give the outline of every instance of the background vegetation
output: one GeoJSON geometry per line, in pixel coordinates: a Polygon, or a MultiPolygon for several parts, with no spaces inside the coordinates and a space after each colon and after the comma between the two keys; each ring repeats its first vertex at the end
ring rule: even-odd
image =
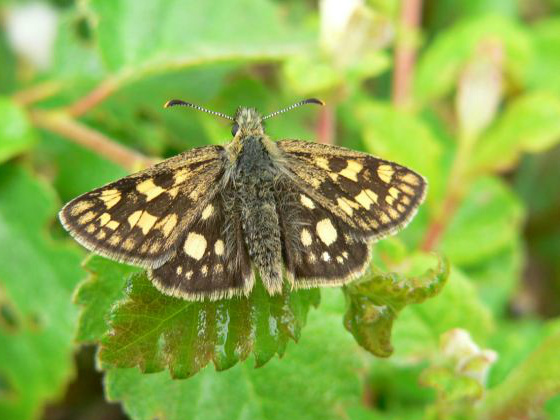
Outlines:
{"type": "Polygon", "coordinates": [[[53,0],[40,3],[0,0],[0,419],[7,419],[378,419],[560,419],[560,113],[560,2],[556,0],[367,0],[299,1],[295,0],[185,1],[159,0],[53,0]],[[161,109],[167,99],[178,97],[230,114],[241,104],[270,112],[310,95],[324,99],[328,105],[320,110],[310,107],[270,120],[268,131],[273,138],[299,138],[344,145],[408,165],[429,178],[430,192],[415,221],[403,232],[374,246],[370,273],[350,288],[287,293],[271,300],[259,286],[249,299],[208,304],[179,301],[159,295],[139,270],[90,256],[67,236],[55,218],[60,205],[79,194],[191,147],[227,141],[230,136],[227,124],[206,114],[161,109]]]}

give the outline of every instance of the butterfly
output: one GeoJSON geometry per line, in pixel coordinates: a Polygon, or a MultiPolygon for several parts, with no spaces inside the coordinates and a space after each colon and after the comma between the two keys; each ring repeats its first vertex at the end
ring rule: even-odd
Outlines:
{"type": "Polygon", "coordinates": [[[231,120],[233,139],[228,144],[207,146],[189,150],[142,171],[123,178],[75,198],[62,208],[58,216],[65,229],[88,250],[111,259],[145,268],[153,284],[163,293],[189,300],[217,299],[248,295],[254,286],[256,269],[269,295],[281,293],[284,280],[288,281],[294,289],[342,285],[363,274],[368,264],[371,244],[376,240],[396,232],[409,223],[426,194],[427,182],[421,175],[406,167],[363,153],[336,146],[296,140],[272,141],[265,132],[263,121],[304,104],[323,104],[314,98],[305,100],[263,117],[253,108],[239,108],[233,117],[180,100],[170,100],[164,107],[186,106],[231,120]]]}

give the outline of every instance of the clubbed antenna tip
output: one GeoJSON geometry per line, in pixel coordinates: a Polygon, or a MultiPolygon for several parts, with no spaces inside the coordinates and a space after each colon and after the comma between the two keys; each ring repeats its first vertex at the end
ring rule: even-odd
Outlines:
{"type": "Polygon", "coordinates": [[[310,104],[315,104],[323,106],[326,104],[324,102],[318,99],[314,98],[309,98],[304,100],[303,100],[283,109],[280,110],[272,113],[263,117],[262,119],[265,120],[280,114],[286,112],[303,105],[310,104]]]}
{"type": "Polygon", "coordinates": [[[197,105],[177,99],[173,99],[168,101],[164,104],[164,108],[167,108],[177,106],[189,107],[198,110],[230,120],[234,121],[234,118],[225,114],[207,109],[201,106],[197,105]]]}

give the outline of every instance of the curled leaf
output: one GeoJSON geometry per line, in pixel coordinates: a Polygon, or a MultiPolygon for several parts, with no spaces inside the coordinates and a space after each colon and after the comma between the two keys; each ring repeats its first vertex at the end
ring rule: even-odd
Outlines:
{"type": "Polygon", "coordinates": [[[404,307],[409,304],[420,303],[430,297],[434,296],[440,292],[449,275],[449,264],[445,258],[440,256],[438,266],[417,277],[406,277],[393,273],[382,274],[374,273],[364,276],[362,280],[348,286],[344,290],[347,300],[347,311],[344,318],[344,324],[347,330],[351,332],[359,344],[374,355],[381,357],[387,357],[392,354],[391,335],[393,322],[404,307]]]}

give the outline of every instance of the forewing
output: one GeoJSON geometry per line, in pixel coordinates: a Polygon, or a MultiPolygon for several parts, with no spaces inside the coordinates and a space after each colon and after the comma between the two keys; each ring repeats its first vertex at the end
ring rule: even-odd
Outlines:
{"type": "Polygon", "coordinates": [[[391,234],[404,227],[411,219],[425,196],[427,185],[426,180],[419,174],[403,166],[362,153],[335,146],[291,140],[277,142],[281,152],[287,174],[311,199],[365,239],[376,239],[391,234]]]}
{"type": "Polygon", "coordinates": [[[222,156],[223,147],[215,146],[208,146],[191,150],[176,156],[138,173],[126,177],[80,196],[66,204],[60,212],[59,217],[62,224],[78,242],[91,251],[112,259],[137,265],[147,268],[158,267],[174,254],[176,245],[186,228],[194,222],[206,204],[216,193],[218,179],[223,171],[222,156]]]}
{"type": "Polygon", "coordinates": [[[200,216],[184,235],[181,239],[175,255],[168,261],[160,267],[149,271],[149,276],[152,281],[163,293],[191,300],[201,300],[205,298],[212,300],[236,296],[247,295],[252,289],[254,282],[254,276],[249,257],[243,238],[241,224],[237,212],[224,211],[224,199],[222,194],[218,194],[203,210],[200,216]]]}

